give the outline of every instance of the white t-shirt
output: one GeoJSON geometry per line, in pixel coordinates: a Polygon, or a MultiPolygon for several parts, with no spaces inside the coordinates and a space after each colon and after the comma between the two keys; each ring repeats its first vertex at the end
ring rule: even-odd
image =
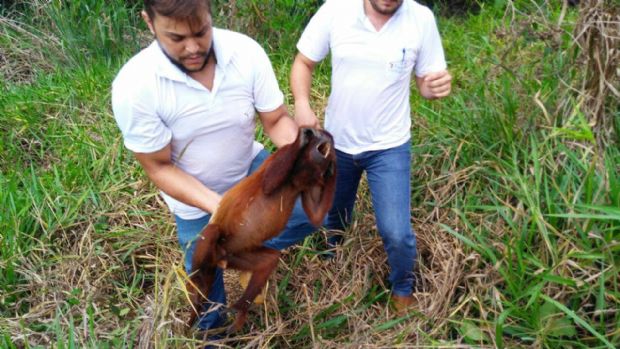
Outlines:
{"type": "MultiPolygon", "coordinates": [[[[155,42],[128,61],[119,72],[112,85],[112,105],[115,118],[124,138],[124,145],[133,152],[148,153],[158,151],[171,143],[172,162],[181,169],[196,178],[213,191],[222,194],[247,175],[251,162],[263,146],[254,140],[255,128],[255,110],[262,112],[272,111],[283,105],[283,95],[279,87],[269,59],[259,44],[245,35],[225,30],[213,28],[213,43],[217,62],[213,87],[211,91],[173,65],[155,42]]],[[[207,214],[198,208],[187,205],[163,193],[163,197],[173,213],[185,219],[199,218],[207,214]]]]}
{"type": "Polygon", "coordinates": [[[366,16],[363,7],[363,0],[328,0],[313,17],[305,29],[297,45],[299,51],[313,61],[318,62],[325,58],[331,49],[332,56],[332,88],[325,114],[325,128],[333,134],[337,149],[350,154],[356,154],[367,151],[385,149],[400,145],[409,140],[411,123],[409,102],[411,74],[414,69],[417,76],[446,69],[446,64],[440,38],[433,14],[429,9],[411,0],[404,0],[402,5],[378,32],[366,16]]]}

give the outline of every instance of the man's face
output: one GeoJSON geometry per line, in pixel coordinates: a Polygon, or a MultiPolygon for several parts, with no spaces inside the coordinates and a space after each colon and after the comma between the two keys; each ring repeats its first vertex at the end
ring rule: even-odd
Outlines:
{"type": "Polygon", "coordinates": [[[212,23],[210,14],[205,12],[204,19],[198,24],[192,26],[186,21],[182,21],[156,14],[153,18],[149,18],[147,14],[143,11],[142,15],[149,28],[157,40],[161,48],[169,59],[178,67],[187,73],[197,72],[203,69],[207,62],[208,57],[212,42],[212,23]]]}
{"type": "Polygon", "coordinates": [[[395,13],[402,4],[404,0],[368,0],[373,9],[377,12],[383,15],[391,15],[395,13]]]}

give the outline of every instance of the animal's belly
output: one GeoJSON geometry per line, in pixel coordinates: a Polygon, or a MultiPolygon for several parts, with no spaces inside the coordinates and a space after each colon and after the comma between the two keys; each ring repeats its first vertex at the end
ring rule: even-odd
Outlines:
{"type": "Polygon", "coordinates": [[[262,215],[258,217],[254,216],[254,219],[246,219],[239,221],[235,227],[229,227],[228,231],[235,232],[227,236],[223,244],[225,250],[229,253],[235,253],[255,249],[263,245],[264,241],[268,240],[278,235],[285,227],[291,213],[282,212],[281,214],[275,215],[262,215]]]}

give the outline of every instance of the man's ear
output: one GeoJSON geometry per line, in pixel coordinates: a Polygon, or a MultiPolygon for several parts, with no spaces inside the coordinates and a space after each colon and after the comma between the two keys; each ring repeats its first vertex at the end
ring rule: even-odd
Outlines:
{"type": "Polygon", "coordinates": [[[141,15],[143,19],[147,25],[152,34],[155,35],[155,32],[152,20],[149,16],[147,12],[143,10],[142,12],[141,10],[141,15]]]}

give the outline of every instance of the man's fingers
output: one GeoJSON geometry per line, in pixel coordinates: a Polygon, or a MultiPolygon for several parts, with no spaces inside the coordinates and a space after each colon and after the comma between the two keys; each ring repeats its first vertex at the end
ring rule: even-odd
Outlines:
{"type": "Polygon", "coordinates": [[[447,90],[449,91],[451,87],[451,84],[448,82],[446,83],[434,85],[429,86],[431,91],[438,92],[446,91],[447,90]]]}
{"type": "Polygon", "coordinates": [[[431,90],[434,96],[439,98],[440,97],[444,97],[450,94],[451,89],[449,85],[443,87],[431,90]]]}
{"type": "Polygon", "coordinates": [[[450,77],[450,75],[447,70],[442,70],[444,71],[433,72],[428,74],[424,77],[424,81],[427,82],[439,79],[448,76],[446,77],[450,77]]]}
{"type": "Polygon", "coordinates": [[[425,75],[420,86],[423,94],[426,98],[431,98],[431,99],[444,97],[449,95],[451,91],[451,83],[452,77],[446,69],[442,71],[434,72],[425,75]]]}
{"type": "Polygon", "coordinates": [[[444,97],[450,94],[451,88],[451,82],[452,78],[450,74],[446,72],[441,73],[436,75],[435,79],[426,83],[429,89],[435,98],[439,98],[444,97]]]}
{"type": "Polygon", "coordinates": [[[448,73],[441,75],[437,76],[433,79],[430,79],[426,80],[428,84],[429,87],[434,88],[432,87],[437,87],[448,84],[451,82],[452,78],[448,73]]]}
{"type": "Polygon", "coordinates": [[[450,90],[449,89],[441,92],[438,92],[434,93],[434,96],[437,98],[445,97],[449,95],[450,94],[450,90]]]}

